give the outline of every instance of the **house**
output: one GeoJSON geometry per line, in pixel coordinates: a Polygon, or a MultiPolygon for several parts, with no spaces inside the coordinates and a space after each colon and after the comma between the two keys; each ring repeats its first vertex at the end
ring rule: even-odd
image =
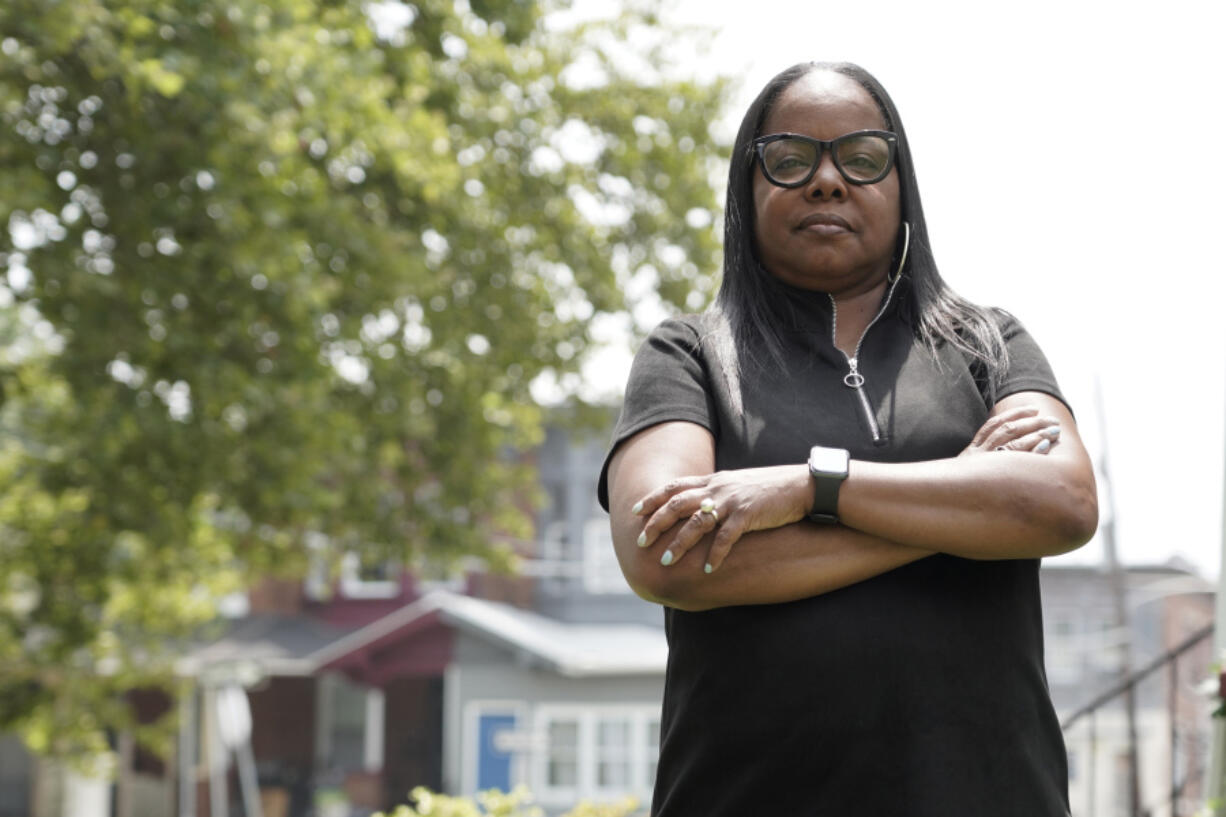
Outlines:
{"type": "MultiPolygon", "coordinates": [[[[1041,573],[1044,604],[1047,677],[1061,722],[1119,683],[1124,668],[1124,646],[1128,648],[1128,671],[1134,673],[1153,668],[1136,686],[1136,725],[1141,813],[1157,816],[1177,814],[1193,814],[1203,805],[1214,702],[1202,689],[1214,660],[1211,632],[1214,617],[1215,585],[1198,576],[1190,566],[1176,559],[1166,564],[1127,566],[1122,575],[1127,626],[1118,626],[1110,574],[1099,565],[1046,565],[1041,573]],[[1171,654],[1179,647],[1187,648],[1176,656],[1171,654]]],[[[1130,745],[1124,696],[1118,694],[1064,730],[1069,762],[1070,804],[1074,817],[1113,817],[1130,814],[1130,745]]]]}

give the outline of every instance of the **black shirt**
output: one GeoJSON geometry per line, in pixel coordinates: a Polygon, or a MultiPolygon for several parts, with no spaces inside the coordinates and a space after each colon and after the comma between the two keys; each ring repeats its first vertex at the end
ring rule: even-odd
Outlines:
{"type": "MultiPolygon", "coordinates": [[[[1037,559],[978,561],[937,554],[866,581],[820,596],[782,604],[729,607],[699,613],[665,608],[669,655],[652,817],[742,817],[746,815],[858,817],[1054,817],[1068,814],[1066,754],[1045,681],[1037,559]]],[[[653,331],[636,356],[611,449],[646,427],[673,419],[699,423],[716,438],[716,468],[729,469],[803,462],[814,444],[848,448],[855,459],[900,463],[958,455],[989,415],[983,384],[961,353],[946,346],[934,360],[896,307],[890,306],[865,334],[858,358],[863,395],[843,383],[849,363],[833,343],[829,296],[786,287],[793,318],[785,325],[787,368],[741,366],[739,389],[731,390],[701,316],[668,320],[653,331]]],[[[997,399],[1019,391],[1038,390],[1062,399],[1045,357],[1019,323],[1005,312],[996,312],[1011,360],[997,399]]],[[[607,458],[600,482],[600,500],[607,509],[607,458]]]]}

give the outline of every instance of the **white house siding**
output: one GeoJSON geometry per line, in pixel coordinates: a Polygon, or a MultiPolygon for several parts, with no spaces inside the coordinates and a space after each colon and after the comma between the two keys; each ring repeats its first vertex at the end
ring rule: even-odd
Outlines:
{"type": "MultiPolygon", "coordinates": [[[[548,667],[534,665],[532,659],[468,634],[458,634],[445,694],[444,749],[444,779],[451,790],[470,794],[477,786],[477,723],[482,713],[504,712],[514,716],[517,747],[513,753],[511,783],[533,784],[543,805],[553,814],[565,808],[564,795],[554,791],[555,800],[550,803],[548,787],[542,792],[543,752],[547,751],[547,735],[541,733],[541,725],[551,718],[575,718],[586,735],[605,713],[615,720],[623,720],[633,739],[633,777],[641,787],[631,792],[645,800],[646,774],[640,770],[646,764],[654,764],[654,755],[647,756],[649,744],[653,753],[658,720],[663,691],[663,674],[566,678],[548,667]]],[[[613,791],[589,785],[576,788],[576,795],[606,799],[613,791]]]]}

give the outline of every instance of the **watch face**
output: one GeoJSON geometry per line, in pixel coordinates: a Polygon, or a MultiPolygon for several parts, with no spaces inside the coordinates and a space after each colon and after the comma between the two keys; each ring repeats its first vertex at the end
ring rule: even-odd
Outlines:
{"type": "Polygon", "coordinates": [[[833,448],[815,447],[810,451],[809,465],[811,470],[819,473],[845,475],[848,470],[849,454],[847,450],[833,448]]]}

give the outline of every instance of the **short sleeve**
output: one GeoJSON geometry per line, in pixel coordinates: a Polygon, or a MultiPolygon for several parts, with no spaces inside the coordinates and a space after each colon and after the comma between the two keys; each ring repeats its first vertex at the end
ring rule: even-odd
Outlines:
{"type": "Polygon", "coordinates": [[[1016,317],[1006,311],[993,309],[1008,353],[1008,365],[1006,373],[996,394],[997,400],[1021,391],[1036,391],[1048,394],[1069,405],[1061,392],[1047,359],[1033,338],[1016,317]]]}
{"type": "Polygon", "coordinates": [[[668,319],[651,332],[636,354],[627,384],[622,408],[599,478],[598,497],[602,507],[608,509],[608,470],[610,459],[621,443],[648,427],[670,421],[686,421],[696,423],[715,433],[717,422],[708,369],[702,352],[701,335],[694,324],[696,317],[668,319]]]}

